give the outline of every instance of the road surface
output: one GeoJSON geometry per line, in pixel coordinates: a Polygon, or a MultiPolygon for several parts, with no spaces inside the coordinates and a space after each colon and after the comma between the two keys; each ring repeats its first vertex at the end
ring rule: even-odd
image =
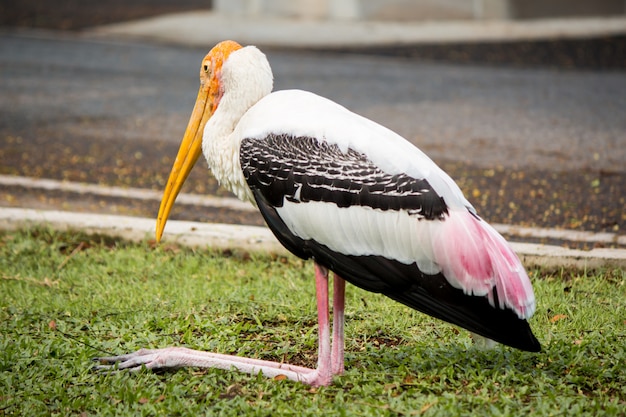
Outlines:
{"type": "MultiPolygon", "coordinates": [[[[434,63],[418,59],[315,52],[271,51],[267,53],[274,70],[276,89],[301,88],[326,96],[399,132],[431,156],[455,178],[483,216],[493,222],[599,231],[623,232],[626,227],[626,116],[626,71],[600,71],[434,63]]],[[[92,39],[77,33],[3,33],[0,40],[0,174],[125,186],[161,189],[171,166],[197,92],[199,62],[211,45],[204,49],[92,39]]],[[[155,204],[29,190],[21,187],[1,186],[0,205],[48,207],[155,215],[155,204]]],[[[261,219],[252,213],[213,211],[185,205],[174,213],[177,218],[259,224],[261,219]]],[[[202,162],[195,169],[184,191],[224,196],[202,162]]]]}

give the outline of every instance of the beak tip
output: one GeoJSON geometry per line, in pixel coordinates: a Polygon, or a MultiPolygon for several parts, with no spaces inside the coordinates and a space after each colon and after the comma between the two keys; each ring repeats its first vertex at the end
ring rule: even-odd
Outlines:
{"type": "Polygon", "coordinates": [[[155,238],[157,243],[161,243],[160,242],[162,238],[163,232],[164,226],[163,228],[162,223],[160,217],[157,221],[155,233],[155,238]]]}

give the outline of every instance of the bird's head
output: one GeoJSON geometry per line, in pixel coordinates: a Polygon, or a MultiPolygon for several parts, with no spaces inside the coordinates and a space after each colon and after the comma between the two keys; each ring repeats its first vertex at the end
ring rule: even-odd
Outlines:
{"type": "Polygon", "coordinates": [[[156,234],[157,242],[161,237],[167,220],[176,198],[182,186],[202,151],[202,139],[205,126],[216,110],[224,93],[224,88],[221,75],[223,65],[232,53],[243,47],[234,41],[223,41],[215,46],[203,59],[200,70],[200,87],[195,105],[173,166],[171,170],[161,203],[157,219],[156,234]]]}

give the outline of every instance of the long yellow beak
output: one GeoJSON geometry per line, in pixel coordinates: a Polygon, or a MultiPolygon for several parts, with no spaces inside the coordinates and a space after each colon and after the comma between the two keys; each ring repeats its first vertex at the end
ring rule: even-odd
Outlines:
{"type": "Polygon", "coordinates": [[[162,199],[157,219],[156,230],[156,241],[160,241],[166,223],[177,196],[202,151],[202,143],[203,135],[206,124],[216,110],[221,97],[222,91],[218,75],[224,62],[232,52],[242,48],[239,44],[233,41],[223,41],[216,45],[203,60],[200,71],[200,79],[201,83],[196,102],[175,161],[170,173],[162,199]]]}
{"type": "Polygon", "coordinates": [[[205,125],[212,115],[215,109],[212,97],[210,86],[201,85],[195,105],[177,155],[169,176],[165,190],[162,199],[157,219],[156,230],[156,241],[160,241],[166,223],[177,196],[189,174],[201,153],[202,149],[202,138],[205,125]]]}

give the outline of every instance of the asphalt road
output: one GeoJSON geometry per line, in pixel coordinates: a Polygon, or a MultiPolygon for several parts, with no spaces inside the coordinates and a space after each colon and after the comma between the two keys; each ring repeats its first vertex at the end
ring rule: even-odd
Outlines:
{"type": "MultiPolygon", "coordinates": [[[[626,228],[626,72],[498,65],[442,64],[418,59],[315,52],[271,51],[267,54],[274,69],[276,89],[301,88],[324,95],[401,133],[444,167],[459,183],[484,218],[501,223],[623,233],[626,228]]],[[[198,64],[208,48],[200,49],[96,40],[72,33],[45,34],[4,32],[0,37],[0,174],[161,189],[170,168],[197,92],[198,64]]],[[[43,192],[4,186],[0,187],[0,205],[115,212],[154,216],[155,204],[78,195],[43,192]]],[[[260,218],[254,214],[180,206],[173,218],[261,224],[260,218]]],[[[202,164],[197,165],[184,191],[224,195],[202,164]]]]}

